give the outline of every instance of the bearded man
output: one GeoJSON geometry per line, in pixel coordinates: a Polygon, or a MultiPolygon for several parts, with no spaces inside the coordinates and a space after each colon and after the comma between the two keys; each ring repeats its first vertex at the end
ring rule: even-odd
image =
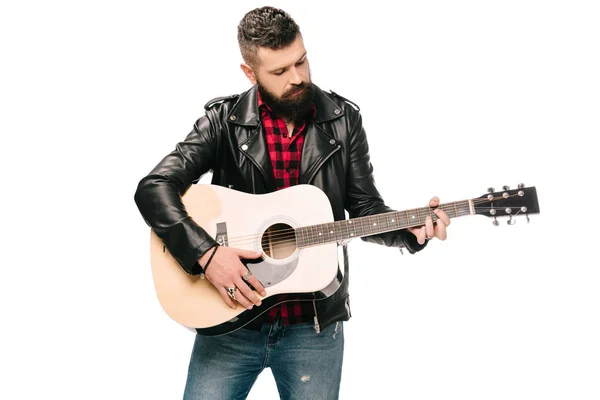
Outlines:
{"type": "MultiPolygon", "coordinates": [[[[245,399],[258,376],[265,368],[271,368],[281,399],[337,399],[340,387],[344,344],[343,323],[350,318],[348,286],[349,274],[346,247],[342,245],[345,258],[338,271],[339,282],[333,293],[322,299],[305,300],[282,294],[266,299],[268,287],[256,277],[242,261],[260,258],[263,253],[221,244],[189,216],[180,197],[207,172],[212,172],[212,184],[251,194],[266,194],[301,184],[315,185],[327,195],[336,221],[346,220],[345,210],[352,219],[392,211],[384,202],[374,184],[366,134],[358,107],[336,93],[323,91],[311,81],[308,57],[299,27],[285,11],[270,7],[261,7],[248,12],[238,25],[238,40],[243,62],[240,67],[252,85],[250,89],[240,94],[211,100],[187,137],[146,176],[139,182],[135,199],[142,216],[188,275],[203,275],[214,287],[228,306],[254,312],[253,317],[237,330],[221,335],[205,335],[200,329],[195,336],[184,395],[184,399],[245,399]]],[[[430,238],[445,240],[449,217],[438,207],[439,199],[435,197],[428,203],[437,217],[435,224],[429,216],[421,226],[362,237],[366,241],[403,248],[412,253],[422,250],[430,238]]]]}

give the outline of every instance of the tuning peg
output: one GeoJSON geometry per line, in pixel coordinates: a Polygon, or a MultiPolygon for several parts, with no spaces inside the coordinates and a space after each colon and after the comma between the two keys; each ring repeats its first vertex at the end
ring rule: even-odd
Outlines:
{"type": "Polygon", "coordinates": [[[496,216],[492,217],[494,218],[493,222],[492,222],[494,226],[499,226],[499,223],[496,216]]]}
{"type": "Polygon", "coordinates": [[[529,214],[525,214],[527,222],[528,223],[530,223],[530,219],[528,215],[529,214]]]}
{"type": "Polygon", "coordinates": [[[518,189],[522,189],[526,186],[522,183],[519,183],[518,185],[518,189]]]}
{"type": "Polygon", "coordinates": [[[509,215],[509,221],[508,219],[507,224],[512,226],[513,225],[516,223],[516,219],[515,221],[512,217],[512,215],[509,215]]]}
{"type": "Polygon", "coordinates": [[[492,187],[491,187],[487,189],[489,193],[492,193],[496,190],[492,187]]]}
{"type": "Polygon", "coordinates": [[[505,185],[501,188],[503,188],[503,190],[510,190],[510,187],[507,185],[505,185]]]}

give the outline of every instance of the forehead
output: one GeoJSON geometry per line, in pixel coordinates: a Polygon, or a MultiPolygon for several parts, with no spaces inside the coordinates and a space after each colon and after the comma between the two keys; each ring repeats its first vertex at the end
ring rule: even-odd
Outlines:
{"type": "Polygon", "coordinates": [[[298,61],[306,52],[302,38],[299,34],[298,37],[287,47],[276,50],[269,49],[264,47],[259,47],[257,52],[260,62],[260,68],[271,71],[286,67],[292,65],[298,61]]]}

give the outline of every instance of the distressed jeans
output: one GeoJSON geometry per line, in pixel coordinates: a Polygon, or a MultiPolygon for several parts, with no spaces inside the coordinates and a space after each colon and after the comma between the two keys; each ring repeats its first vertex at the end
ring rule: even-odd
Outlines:
{"type": "Polygon", "coordinates": [[[266,368],[271,368],[281,399],[338,400],[342,369],[344,342],[342,322],[333,323],[317,334],[312,324],[304,324],[281,326],[278,321],[272,325],[264,325],[260,331],[243,329],[221,336],[208,336],[196,335],[188,371],[188,375],[183,400],[232,400],[245,399],[258,376],[266,368]]]}

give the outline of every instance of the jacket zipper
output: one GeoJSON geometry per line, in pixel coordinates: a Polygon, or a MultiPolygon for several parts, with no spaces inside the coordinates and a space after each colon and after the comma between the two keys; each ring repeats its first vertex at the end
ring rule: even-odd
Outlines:
{"type": "Polygon", "coordinates": [[[321,333],[320,332],[320,328],[317,311],[316,306],[316,302],[317,301],[313,300],[313,306],[315,314],[314,319],[314,328],[317,334],[321,333]]]}

